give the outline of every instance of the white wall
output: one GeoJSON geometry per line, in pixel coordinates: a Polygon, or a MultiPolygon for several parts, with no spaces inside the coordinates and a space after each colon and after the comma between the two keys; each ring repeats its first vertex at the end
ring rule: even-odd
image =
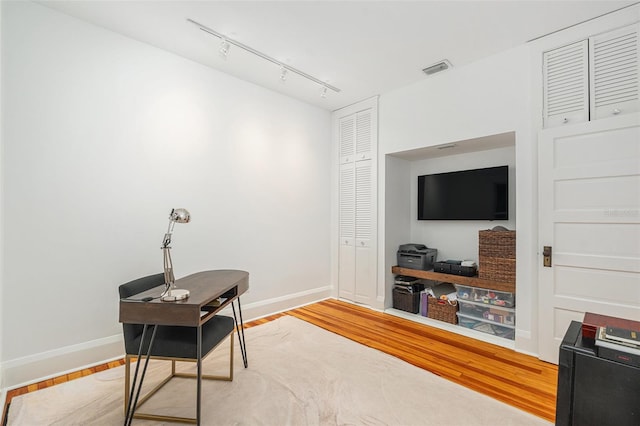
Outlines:
{"type": "Polygon", "coordinates": [[[161,243],[172,207],[186,207],[192,214],[192,223],[174,227],[172,251],[177,278],[200,270],[230,268],[250,271],[250,291],[243,299],[243,308],[264,314],[328,296],[330,289],[330,113],[241,81],[195,63],[31,3],[2,2],[3,165],[4,267],[2,274],[2,358],[9,386],[63,370],[121,355],[117,286],[131,279],[161,271],[161,243]]]}
{"type": "Polygon", "coordinates": [[[384,180],[380,179],[382,189],[386,188],[384,208],[379,209],[379,221],[385,232],[379,232],[384,241],[380,243],[379,252],[382,257],[379,262],[383,269],[379,274],[378,294],[385,294],[385,303],[379,308],[392,307],[392,284],[394,276],[391,272],[391,267],[397,265],[397,250],[399,245],[411,242],[412,238],[410,225],[412,217],[410,207],[411,187],[409,183],[411,178],[411,167],[410,162],[399,158],[387,155],[381,157],[385,159],[384,180]],[[382,292],[380,287],[384,288],[382,292]]]}
{"type": "MultiPolygon", "coordinates": [[[[516,188],[515,201],[516,215],[510,217],[517,225],[517,315],[516,348],[521,351],[535,353],[537,349],[535,284],[537,280],[533,266],[537,246],[535,174],[535,159],[530,155],[537,150],[531,126],[530,73],[530,56],[525,45],[484,59],[477,62],[429,77],[423,81],[382,95],[380,101],[379,151],[381,159],[387,154],[394,154],[421,148],[515,131],[515,148],[514,159],[516,188]]],[[[384,209],[389,193],[398,190],[387,185],[380,185],[379,208],[384,209]]],[[[381,181],[388,182],[387,172],[397,175],[399,171],[397,163],[387,171],[385,161],[380,160],[381,181]]],[[[435,159],[430,162],[432,168],[440,167],[453,168],[452,159],[435,159]]],[[[396,213],[382,222],[386,228],[399,226],[400,215],[396,213]]],[[[398,241],[391,241],[385,231],[386,253],[396,252],[398,241]]],[[[415,213],[405,226],[416,231],[415,213]]],[[[379,276],[387,279],[387,286],[391,284],[389,270],[379,276]]],[[[380,259],[380,263],[388,270],[388,259],[380,259]]],[[[454,248],[447,248],[442,255],[447,257],[454,248]]],[[[479,167],[488,160],[477,157],[479,167]]],[[[465,161],[465,167],[455,169],[464,169],[475,161],[465,161]]],[[[437,247],[438,241],[426,241],[430,245],[437,247]]],[[[457,252],[455,258],[467,256],[462,252],[457,252]]],[[[476,239],[478,227],[471,231],[476,239]]]]}
{"type": "MultiPolygon", "coordinates": [[[[4,217],[3,213],[4,199],[4,185],[2,169],[0,167],[0,355],[3,352],[3,319],[2,300],[4,300],[3,293],[3,280],[4,272],[3,263],[4,257],[3,253],[4,243],[4,217]]],[[[0,356],[0,402],[4,403],[5,399],[4,370],[2,364],[2,357],[0,356]]],[[[2,56],[0,53],[0,117],[3,117],[2,113],[3,107],[2,97],[3,91],[3,65],[2,56]]],[[[0,118],[0,166],[4,161],[3,149],[4,131],[4,120],[0,118]]],[[[1,54],[3,42],[2,31],[0,31],[0,52],[1,54]]],[[[2,23],[3,9],[0,4],[0,23],[2,23]]]]}

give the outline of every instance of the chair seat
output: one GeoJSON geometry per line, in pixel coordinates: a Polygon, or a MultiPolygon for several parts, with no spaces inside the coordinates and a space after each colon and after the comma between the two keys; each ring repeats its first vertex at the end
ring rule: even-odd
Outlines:
{"type": "MultiPolygon", "coordinates": [[[[199,424],[201,397],[201,379],[233,381],[233,355],[234,351],[233,336],[236,320],[228,316],[214,315],[199,327],[169,326],[161,325],[147,329],[141,346],[141,342],[145,326],[141,324],[122,323],[126,354],[125,361],[125,388],[124,411],[129,421],[133,418],[166,421],[173,421],[199,424]],[[135,412],[141,406],[174,377],[192,377],[197,379],[197,417],[191,418],[135,412]],[[223,341],[229,337],[229,376],[203,375],[199,364],[196,374],[176,371],[176,361],[196,361],[204,358],[223,341]],[[171,373],[139,400],[146,364],[150,358],[162,358],[171,360],[171,373]],[[141,359],[138,354],[147,355],[147,351],[149,356],[146,360],[134,399],[134,392],[141,359]],[[133,380],[134,386],[130,388],[131,358],[138,358],[133,380]],[[149,351],[149,344],[155,328],[153,346],[149,351]],[[198,332],[202,334],[198,345],[198,332]],[[200,359],[198,355],[198,346],[200,346],[200,359]],[[129,403],[134,407],[129,410],[129,403]]],[[[120,298],[127,298],[157,287],[160,292],[164,283],[164,274],[157,274],[137,279],[119,286],[120,298]]]]}
{"type": "MultiPolygon", "coordinates": [[[[191,359],[197,359],[197,347],[195,343],[197,340],[197,329],[193,327],[171,326],[158,326],[151,354],[151,356],[191,359]]],[[[202,325],[202,357],[204,357],[233,331],[234,327],[234,319],[230,317],[217,315],[202,325]]],[[[142,335],[140,334],[133,339],[125,339],[125,349],[127,354],[137,356],[142,335]]],[[[145,339],[145,349],[147,348],[152,333],[147,332],[145,339]]]]}

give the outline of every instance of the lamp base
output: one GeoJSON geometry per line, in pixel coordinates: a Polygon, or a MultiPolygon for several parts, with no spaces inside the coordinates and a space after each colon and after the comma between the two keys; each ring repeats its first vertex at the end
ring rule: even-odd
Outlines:
{"type": "Polygon", "coordinates": [[[169,291],[167,295],[161,297],[161,300],[167,302],[171,302],[185,299],[189,297],[190,293],[188,290],[178,289],[173,289],[169,291]]]}

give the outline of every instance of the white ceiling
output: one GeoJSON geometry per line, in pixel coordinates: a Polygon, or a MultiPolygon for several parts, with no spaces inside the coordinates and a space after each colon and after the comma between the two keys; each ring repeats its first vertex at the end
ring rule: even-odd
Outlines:
{"type": "Polygon", "coordinates": [[[447,58],[455,68],[521,44],[527,41],[632,4],[633,1],[303,1],[121,1],[110,0],[60,1],[42,0],[41,4],[254,83],[329,110],[334,110],[356,102],[428,78],[421,69],[447,58]],[[289,72],[285,83],[280,80],[280,67],[232,46],[226,61],[218,54],[220,40],[200,30],[186,19],[191,19],[334,86],[342,90],[338,93],[328,91],[326,98],[320,96],[321,86],[289,72]]]}

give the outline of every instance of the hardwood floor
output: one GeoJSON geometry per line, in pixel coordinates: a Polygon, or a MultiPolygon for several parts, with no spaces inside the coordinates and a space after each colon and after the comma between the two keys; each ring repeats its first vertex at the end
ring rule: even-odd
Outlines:
{"type": "MultiPolygon", "coordinates": [[[[337,300],[330,299],[246,323],[245,327],[250,328],[273,320],[284,315],[291,315],[370,347],[380,350],[447,379],[553,422],[555,418],[555,407],[557,376],[557,366],[504,348],[400,318],[337,300]]],[[[122,365],[124,361],[116,361],[87,369],[9,391],[7,395],[3,418],[6,422],[7,407],[13,397],[122,365]]]]}
{"type": "Polygon", "coordinates": [[[555,421],[555,410],[557,379],[557,366],[514,351],[411,321],[336,300],[326,300],[321,302],[296,309],[287,313],[370,347],[380,350],[461,385],[487,395],[550,421],[555,421]]]}

